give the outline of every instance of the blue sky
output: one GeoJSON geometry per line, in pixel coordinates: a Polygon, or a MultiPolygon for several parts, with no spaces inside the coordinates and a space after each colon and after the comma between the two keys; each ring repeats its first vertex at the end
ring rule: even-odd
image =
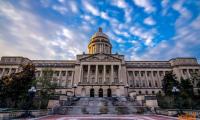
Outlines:
{"type": "Polygon", "coordinates": [[[91,36],[97,31],[98,27],[102,27],[104,32],[108,35],[113,46],[113,53],[125,54],[126,60],[168,60],[175,57],[195,57],[200,58],[200,7],[200,0],[1,0],[0,3],[0,56],[23,56],[32,59],[56,59],[60,60],[71,59],[75,59],[76,54],[82,54],[83,51],[87,52],[87,45],[91,36]]]}

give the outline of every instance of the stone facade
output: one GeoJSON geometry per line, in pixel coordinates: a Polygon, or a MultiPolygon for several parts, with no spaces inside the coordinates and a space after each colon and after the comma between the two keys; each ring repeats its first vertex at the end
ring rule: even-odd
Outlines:
{"type": "Polygon", "coordinates": [[[31,62],[36,66],[36,77],[40,77],[43,73],[42,71],[46,68],[51,68],[53,71],[52,82],[57,84],[56,92],[60,94],[74,94],[74,86],[77,85],[75,92],[76,96],[91,96],[89,97],[98,96],[126,96],[127,94],[132,95],[150,95],[155,94],[162,91],[162,85],[161,81],[166,73],[170,71],[174,71],[179,81],[181,77],[186,78],[190,78],[192,73],[196,72],[199,73],[200,71],[200,66],[198,63],[196,58],[174,58],[168,61],[127,61],[124,59],[124,55],[112,54],[112,46],[107,35],[103,33],[101,27],[98,32],[97,32],[92,36],[88,46],[88,54],[82,54],[76,56],[76,60],[31,60],[27,58],[21,57],[15,57],[5,56],[1,57],[0,66],[0,76],[2,76],[16,72],[20,71],[20,65],[24,63],[31,62]]]}

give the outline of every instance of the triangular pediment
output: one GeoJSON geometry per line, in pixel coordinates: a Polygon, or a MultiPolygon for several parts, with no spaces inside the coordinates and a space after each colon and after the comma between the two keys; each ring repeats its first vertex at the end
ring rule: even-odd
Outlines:
{"type": "Polygon", "coordinates": [[[82,61],[88,62],[86,61],[91,62],[102,62],[100,61],[105,62],[109,62],[107,61],[112,62],[120,62],[121,60],[122,59],[112,56],[112,54],[108,54],[98,53],[99,54],[94,54],[80,59],[80,61],[84,62],[82,61]]]}

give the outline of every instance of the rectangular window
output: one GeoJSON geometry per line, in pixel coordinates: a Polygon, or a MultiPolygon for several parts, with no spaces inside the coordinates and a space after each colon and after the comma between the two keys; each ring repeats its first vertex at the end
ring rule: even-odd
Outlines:
{"type": "Polygon", "coordinates": [[[138,71],[135,71],[135,76],[138,76],[138,71]]]}
{"type": "Polygon", "coordinates": [[[68,76],[72,76],[72,71],[69,71],[68,74],[68,76]]]}
{"type": "Polygon", "coordinates": [[[62,76],[66,76],[66,71],[63,71],[61,72],[62,76]]]}

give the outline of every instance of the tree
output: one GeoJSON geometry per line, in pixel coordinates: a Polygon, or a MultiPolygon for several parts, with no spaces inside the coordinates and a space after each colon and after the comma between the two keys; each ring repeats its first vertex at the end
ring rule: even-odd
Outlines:
{"type": "Polygon", "coordinates": [[[181,78],[180,89],[181,87],[180,92],[181,90],[181,95],[184,95],[186,97],[192,97],[194,92],[193,91],[193,86],[190,79],[185,79],[181,78]]]}
{"type": "Polygon", "coordinates": [[[40,104],[43,105],[39,107],[41,108],[46,108],[48,103],[48,101],[50,98],[54,93],[54,91],[57,85],[55,83],[51,83],[53,76],[53,70],[51,69],[46,68],[42,70],[42,74],[41,77],[38,77],[35,82],[37,84],[37,88],[39,88],[40,104]]]}
{"type": "Polygon", "coordinates": [[[198,91],[199,95],[200,93],[200,74],[196,72],[193,72],[191,75],[191,80],[194,85],[194,87],[196,87],[198,91]]]}
{"type": "Polygon", "coordinates": [[[175,73],[174,75],[172,71],[169,72],[167,72],[164,77],[162,81],[162,84],[163,90],[166,96],[167,95],[172,95],[172,90],[173,86],[177,86],[178,88],[179,84],[179,83],[176,79],[175,73]]]}
{"type": "Polygon", "coordinates": [[[9,75],[5,76],[3,76],[1,81],[0,84],[0,103],[4,103],[3,107],[10,107],[19,108],[21,104],[22,101],[26,99],[28,91],[28,90],[31,86],[35,78],[35,66],[32,64],[27,64],[25,65],[21,65],[21,71],[17,73],[13,73],[9,75]]]}

